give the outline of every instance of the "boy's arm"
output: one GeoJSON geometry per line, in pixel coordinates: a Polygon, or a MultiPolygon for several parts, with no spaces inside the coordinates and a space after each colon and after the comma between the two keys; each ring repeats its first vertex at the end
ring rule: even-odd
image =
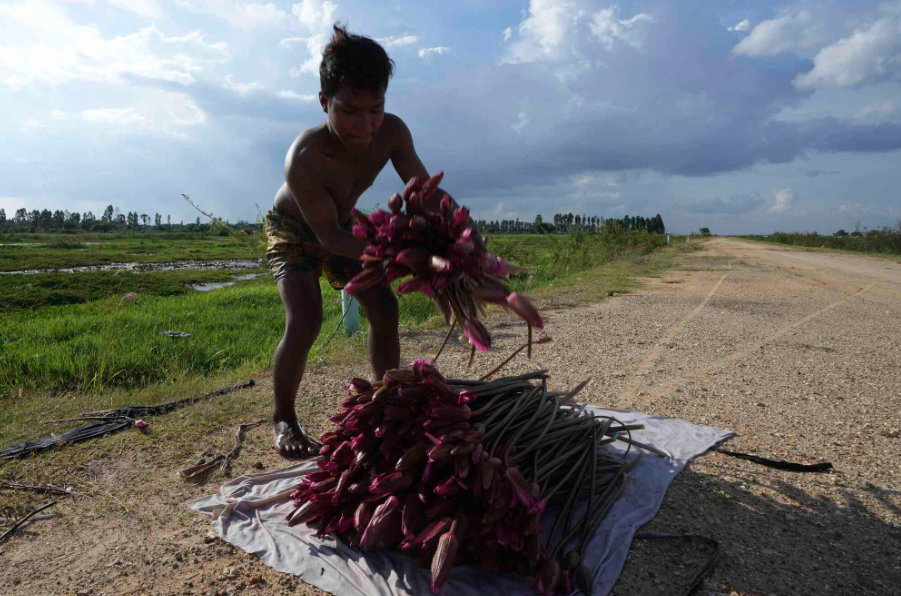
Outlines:
{"type": "Polygon", "coordinates": [[[362,255],[366,244],[341,227],[333,199],[326,190],[324,182],[316,169],[298,160],[293,160],[286,164],[285,173],[287,184],[306,222],[312,230],[323,247],[331,253],[358,260],[362,255]]]}
{"type": "MultiPolygon", "coordinates": [[[[403,121],[395,116],[397,123],[397,131],[394,149],[391,156],[393,166],[405,185],[412,177],[417,177],[422,181],[429,179],[429,174],[416,153],[411,133],[403,121]]],[[[424,205],[426,209],[436,212],[440,211],[440,202],[444,195],[449,196],[455,207],[459,206],[450,194],[438,187],[424,205]]],[[[475,223],[470,216],[469,222],[475,231],[474,240],[478,247],[484,249],[481,236],[475,223]]]]}

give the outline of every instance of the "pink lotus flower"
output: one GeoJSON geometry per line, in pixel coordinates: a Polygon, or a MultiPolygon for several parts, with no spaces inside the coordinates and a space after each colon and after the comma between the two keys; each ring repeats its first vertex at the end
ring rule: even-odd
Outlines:
{"type": "Polygon", "coordinates": [[[518,292],[511,292],[506,299],[508,305],[512,309],[524,320],[530,325],[537,328],[543,328],[544,323],[537,310],[528,298],[519,294],[518,292]]]}
{"type": "Polygon", "coordinates": [[[473,318],[468,318],[463,321],[463,327],[465,335],[476,348],[483,352],[487,352],[491,344],[491,340],[489,332],[481,322],[473,318]]]}
{"type": "Polygon", "coordinates": [[[135,426],[142,431],[146,431],[148,429],[149,425],[147,422],[142,419],[140,419],[134,422],[135,426]]]}
{"type": "Polygon", "coordinates": [[[528,513],[540,512],[544,510],[546,503],[545,499],[538,500],[532,494],[531,488],[522,475],[518,468],[514,467],[509,467],[505,470],[504,474],[513,490],[513,498],[510,507],[514,506],[517,502],[522,504],[528,513]]]}

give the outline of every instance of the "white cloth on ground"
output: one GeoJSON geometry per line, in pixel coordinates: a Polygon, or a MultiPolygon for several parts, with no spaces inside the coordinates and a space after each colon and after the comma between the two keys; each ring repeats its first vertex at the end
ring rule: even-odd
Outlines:
{"type": "MultiPolygon", "coordinates": [[[[284,520],[294,504],[286,498],[255,508],[250,505],[291,489],[305,473],[319,468],[311,460],[283,469],[236,478],[223,485],[220,492],[188,503],[193,510],[213,516],[213,529],[223,540],[259,557],[265,564],[279,571],[296,575],[307,582],[336,595],[383,596],[407,596],[430,593],[430,571],[417,568],[412,559],[399,552],[385,549],[363,552],[330,535],[317,540],[314,529],[303,524],[290,528],[284,520]]],[[[634,439],[670,454],[670,459],[647,453],[629,474],[624,495],[611,510],[586,549],[585,563],[595,575],[594,595],[606,596],[619,577],[635,531],[654,517],[660,507],[669,484],[690,460],[732,436],[731,431],[633,412],[610,411],[588,406],[589,413],[613,417],[625,424],[645,424],[644,430],[633,432],[634,439]]],[[[441,592],[445,596],[517,596],[533,593],[532,580],[512,573],[485,573],[472,565],[457,565],[441,592]]],[[[541,522],[550,529],[554,512],[550,507],[541,522]]],[[[626,443],[617,441],[607,446],[623,452],[626,443]]]]}

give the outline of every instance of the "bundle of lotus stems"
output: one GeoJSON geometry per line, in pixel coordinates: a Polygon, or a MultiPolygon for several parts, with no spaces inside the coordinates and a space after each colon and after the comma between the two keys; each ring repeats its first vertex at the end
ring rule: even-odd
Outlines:
{"type": "Polygon", "coordinates": [[[426,293],[443,312],[448,326],[459,322],[472,346],[473,356],[476,349],[487,351],[491,343],[490,333],[478,317],[484,313],[484,303],[494,303],[513,310],[527,323],[530,339],[533,327],[542,328],[544,323],[529,299],[508,289],[505,284],[509,275],[530,271],[505,261],[487,251],[483,240],[472,226],[468,207],[456,207],[447,194],[441,199],[438,213],[424,207],[437,188],[444,175],[442,171],[424,182],[414,177],[405,186],[402,195],[394,194],[388,201],[390,213],[379,209],[368,215],[354,208],[355,223],[353,234],[368,243],[362,260],[365,268],[344,289],[352,295],[385,280],[391,282],[413,274],[412,279],[399,284],[396,289],[399,293],[418,291],[426,293]]]}
{"type": "Polygon", "coordinates": [[[418,358],[409,369],[389,370],[380,382],[352,379],[341,411],[330,419],[338,426],[319,437],[323,445],[317,471],[306,474],[291,495],[296,507],[288,516],[288,524],[309,523],[318,528],[318,536],[334,533],[363,550],[387,547],[398,549],[431,570],[431,590],[438,593],[455,564],[476,564],[486,571],[515,571],[532,577],[539,594],[571,594],[574,586],[591,595],[594,577],[584,562],[585,548],[625,488],[627,474],[641,456],[628,457],[632,446],[646,447],[632,440],[630,432],[642,427],[623,424],[612,418],[587,414],[573,399],[588,381],[567,392],[547,391],[548,373],[543,370],[491,381],[446,379],[431,362],[418,358]],[[550,506],[557,514],[545,535],[540,530],[541,514],[550,506]],[[607,446],[617,439],[628,444],[621,456],[607,446]]]}

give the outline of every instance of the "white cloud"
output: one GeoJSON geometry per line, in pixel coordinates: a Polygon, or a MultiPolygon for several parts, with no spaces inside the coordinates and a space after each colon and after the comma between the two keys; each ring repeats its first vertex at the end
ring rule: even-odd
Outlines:
{"type": "Polygon", "coordinates": [[[788,210],[792,205],[797,197],[796,193],[792,188],[787,188],[775,192],[775,197],[776,201],[774,205],[767,210],[768,213],[781,214],[788,210]]]}
{"type": "Polygon", "coordinates": [[[617,41],[622,42],[637,50],[641,51],[650,33],[648,26],[654,23],[653,17],[644,13],[639,13],[629,19],[623,20],[619,19],[619,5],[613,5],[594,14],[591,20],[590,27],[592,32],[608,51],[612,50],[617,41]]]}
{"type": "Polygon", "coordinates": [[[728,27],[727,30],[731,32],[742,32],[750,30],[750,21],[747,19],[745,19],[733,27],[728,27]]]}
{"type": "Polygon", "coordinates": [[[297,18],[299,22],[313,32],[319,31],[324,27],[332,26],[333,20],[333,16],[338,7],[338,5],[328,0],[321,1],[317,0],[302,0],[302,2],[293,5],[292,12],[297,18]]]}
{"type": "Polygon", "coordinates": [[[520,111],[518,115],[518,122],[511,127],[516,133],[520,134],[528,125],[530,121],[525,111],[520,111]]]}
{"type": "Polygon", "coordinates": [[[152,128],[153,124],[152,120],[139,113],[136,108],[107,108],[103,109],[82,110],[82,118],[88,122],[113,124],[119,127],[134,130],[142,130],[152,128]]]}
{"type": "Polygon", "coordinates": [[[512,27],[508,26],[503,32],[503,38],[504,42],[508,41],[512,36],[512,27]]]}
{"type": "Polygon", "coordinates": [[[854,116],[855,119],[862,120],[873,118],[884,118],[898,113],[901,106],[897,101],[887,100],[883,100],[867,106],[857,112],[854,116]]]}
{"type": "Polygon", "coordinates": [[[146,18],[159,18],[164,16],[164,13],[154,0],[107,0],[110,4],[131,12],[146,18]]]}
{"type": "Polygon", "coordinates": [[[68,115],[60,110],[52,110],[51,115],[52,119],[58,121],[64,121],[68,120],[68,115]]]}
{"type": "Polygon", "coordinates": [[[529,63],[541,58],[557,58],[564,54],[563,48],[577,22],[585,14],[572,0],[531,0],[528,13],[518,28],[520,39],[511,46],[508,62],[517,63],[522,62],[529,63]]]}
{"type": "Polygon", "coordinates": [[[232,91],[244,97],[245,97],[254,91],[263,89],[263,85],[257,82],[245,83],[236,83],[233,74],[228,74],[226,77],[226,82],[225,86],[232,91]]]}
{"type": "Polygon", "coordinates": [[[107,83],[121,83],[128,75],[188,85],[210,65],[227,62],[231,56],[226,42],[207,43],[203,35],[195,31],[181,37],[168,37],[153,24],[130,34],[105,39],[95,25],[81,25],[73,22],[59,6],[38,0],[30,0],[19,4],[0,5],[0,21],[6,21],[4,39],[0,44],[0,66],[5,66],[12,74],[2,82],[15,90],[33,83],[59,84],[74,80],[107,83]]]}
{"type": "Polygon", "coordinates": [[[21,130],[26,131],[40,128],[44,128],[48,126],[48,124],[38,119],[32,118],[24,120],[21,124],[21,130]]]}
{"type": "Polygon", "coordinates": [[[322,51],[327,43],[328,37],[324,34],[314,36],[304,39],[309,54],[309,58],[299,66],[290,71],[291,77],[297,77],[307,73],[317,75],[322,59],[322,51]]]}
{"type": "Polygon", "coordinates": [[[430,62],[432,55],[449,55],[453,52],[452,48],[439,46],[440,47],[427,48],[423,48],[418,51],[419,57],[423,59],[426,63],[430,62]]]}
{"type": "Polygon", "coordinates": [[[302,95],[290,90],[281,90],[276,94],[280,97],[284,99],[294,100],[309,101],[315,101],[318,97],[315,95],[302,95]]]}
{"type": "Polygon", "coordinates": [[[376,39],[376,41],[386,48],[390,48],[413,44],[420,41],[420,37],[413,35],[406,35],[400,37],[388,36],[390,37],[376,39]]]}
{"type": "Polygon", "coordinates": [[[117,135],[133,133],[156,133],[184,140],[189,138],[184,128],[206,123],[206,114],[185,94],[155,90],[147,93],[138,105],[125,108],[105,108],[82,110],[81,115],[83,121],[106,129],[110,134],[117,135]]]}
{"type": "Polygon", "coordinates": [[[289,38],[282,39],[279,43],[280,46],[288,49],[293,49],[294,45],[301,42],[306,42],[308,38],[304,37],[291,37],[289,38]]]}
{"type": "Polygon", "coordinates": [[[890,13],[869,26],[857,29],[851,36],[842,39],[820,50],[814,58],[814,68],[809,72],[797,76],[793,83],[800,89],[809,89],[819,87],[849,87],[877,82],[899,76],[901,72],[901,12],[894,14],[890,13]]]}
{"type": "Polygon", "coordinates": [[[732,50],[732,54],[754,57],[771,56],[791,51],[809,50],[822,43],[823,37],[820,23],[814,21],[812,14],[804,9],[793,13],[788,13],[775,19],[765,20],[754,27],[750,34],[739,42],[732,50]]]}
{"type": "Polygon", "coordinates": [[[262,4],[258,3],[239,4],[234,14],[233,22],[246,26],[254,26],[258,25],[273,26],[285,23],[290,19],[289,15],[272,3],[262,4]]]}

